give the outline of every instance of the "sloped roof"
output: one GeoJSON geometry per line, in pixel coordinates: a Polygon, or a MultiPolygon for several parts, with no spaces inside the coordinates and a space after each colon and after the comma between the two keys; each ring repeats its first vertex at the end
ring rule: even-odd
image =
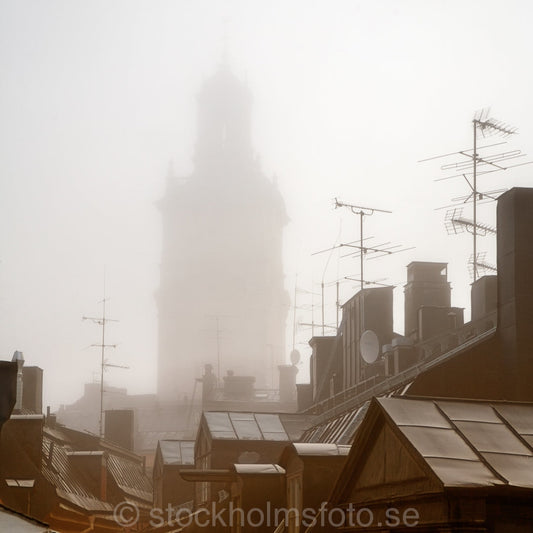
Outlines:
{"type": "MultiPolygon", "coordinates": [[[[78,507],[87,511],[104,513],[112,511],[114,506],[97,498],[89,489],[83,474],[72,466],[69,455],[84,454],[103,454],[104,450],[79,451],[76,440],[77,432],[59,427],[53,428],[45,427],[43,434],[42,461],[42,475],[56,488],[56,492],[59,497],[78,507]]],[[[136,461],[134,455],[125,450],[122,454],[119,449],[95,438],[94,445],[103,447],[107,456],[107,470],[126,498],[133,498],[137,504],[150,504],[152,500],[152,485],[150,479],[144,472],[140,458],[136,461]]],[[[86,435],[80,434],[80,440],[85,444],[86,435]]]]}
{"type": "Polygon", "coordinates": [[[138,463],[121,456],[113,454],[108,454],[107,465],[108,470],[119,487],[125,494],[138,499],[143,500],[147,503],[152,503],[152,485],[150,480],[143,471],[142,465],[138,463]]]}
{"type": "Polygon", "coordinates": [[[12,510],[0,504],[0,531],[3,531],[11,533],[53,533],[46,523],[39,521],[12,510]]]}
{"type": "Polygon", "coordinates": [[[43,453],[42,474],[56,489],[58,496],[83,509],[90,511],[112,511],[113,506],[96,498],[91,492],[86,489],[83,481],[77,473],[73,469],[67,455],[71,448],[52,441],[45,431],[43,435],[43,453]]]}
{"type": "Polygon", "coordinates": [[[352,443],[355,432],[362,421],[368,409],[369,402],[365,402],[362,406],[344,413],[336,417],[321,423],[305,431],[300,442],[313,443],[335,443],[347,445],[352,443]]]}
{"type": "Polygon", "coordinates": [[[195,465],[194,452],[194,441],[178,440],[160,440],[159,444],[164,465],[195,465]]]}
{"type": "Polygon", "coordinates": [[[376,401],[445,486],[453,487],[506,485],[511,486],[533,488],[533,404],[481,401],[399,398],[383,398],[376,401]]]}
{"type": "Polygon", "coordinates": [[[290,441],[290,439],[281,421],[279,414],[252,413],[222,412],[205,412],[204,415],[208,430],[213,439],[244,440],[290,441]]]}

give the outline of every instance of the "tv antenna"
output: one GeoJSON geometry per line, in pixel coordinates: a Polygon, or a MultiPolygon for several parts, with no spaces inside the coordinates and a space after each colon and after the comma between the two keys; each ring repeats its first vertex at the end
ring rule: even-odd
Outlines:
{"type": "Polygon", "coordinates": [[[81,320],[89,320],[101,326],[102,330],[101,344],[91,344],[91,347],[97,347],[101,349],[100,380],[100,402],[99,425],[99,434],[100,438],[103,438],[103,416],[104,410],[103,406],[104,390],[104,373],[105,369],[110,367],[115,368],[130,369],[127,366],[111,364],[105,358],[105,348],[116,348],[116,344],[105,344],[106,323],[111,322],[118,322],[118,320],[108,318],[106,315],[106,301],[108,301],[105,296],[105,279],[104,281],[104,298],[98,303],[102,303],[103,309],[101,317],[95,317],[83,316],[81,320]]]}
{"type": "Polygon", "coordinates": [[[366,244],[365,241],[373,239],[373,237],[364,237],[364,228],[363,221],[365,216],[371,216],[375,213],[392,213],[391,211],[368,207],[359,206],[345,203],[335,198],[335,208],[347,208],[354,214],[359,215],[359,241],[354,241],[346,243],[341,243],[330,248],[313,253],[312,255],[320,254],[340,247],[355,248],[357,252],[350,252],[342,257],[355,256],[359,255],[360,259],[360,276],[359,280],[361,291],[365,284],[371,284],[372,282],[365,280],[364,271],[364,260],[375,259],[411,249],[413,248],[402,248],[402,245],[393,245],[389,242],[382,243],[375,245],[366,244]]]}
{"type": "MultiPolygon", "coordinates": [[[[359,254],[360,262],[360,276],[359,280],[360,285],[359,308],[359,329],[360,335],[365,332],[364,321],[364,314],[365,296],[364,287],[365,283],[370,283],[365,280],[364,263],[365,265],[365,257],[372,254],[376,258],[390,255],[407,249],[398,249],[402,245],[393,245],[389,242],[373,246],[366,243],[364,233],[364,218],[372,215],[375,213],[383,213],[390,214],[392,211],[346,203],[335,198],[335,208],[345,208],[349,210],[354,214],[359,216],[359,242],[341,243],[333,247],[333,249],[343,247],[354,248],[358,251],[354,254],[353,251],[346,255],[352,256],[359,254]]],[[[373,358],[373,350],[365,350],[366,343],[358,342],[359,357],[363,357],[362,353],[365,351],[365,356],[364,360],[368,363],[373,358]]],[[[330,250],[324,250],[316,253],[323,253],[330,250]]],[[[367,335],[364,339],[369,339],[367,335]]]]}
{"type": "MultiPolygon", "coordinates": [[[[315,306],[313,297],[318,295],[318,293],[302,288],[297,285],[297,275],[295,279],[293,312],[293,332],[292,345],[294,350],[296,346],[296,336],[299,330],[299,326],[306,326],[310,325],[312,332],[313,337],[315,328],[320,326],[320,324],[314,322],[314,310],[315,306]],[[309,311],[311,312],[311,323],[302,323],[296,316],[298,310],[309,311]],[[311,295],[311,304],[300,304],[297,300],[298,294],[311,295]]],[[[302,343],[306,345],[308,343],[302,343]]]]}
{"type": "Polygon", "coordinates": [[[448,233],[458,234],[466,230],[473,235],[472,274],[474,283],[478,277],[478,258],[477,237],[495,233],[494,229],[483,223],[478,222],[477,213],[478,205],[495,200],[505,189],[501,189],[483,192],[478,189],[478,177],[487,174],[533,163],[533,161],[521,162],[514,162],[526,156],[519,150],[510,150],[494,153],[493,148],[506,144],[506,141],[494,143],[483,146],[478,146],[478,135],[484,138],[496,135],[506,138],[517,133],[517,129],[502,122],[489,117],[490,109],[484,109],[476,113],[472,121],[473,137],[473,148],[450,153],[424,159],[418,162],[424,162],[454,155],[462,156],[462,160],[440,166],[442,170],[453,174],[434,180],[440,181],[462,177],[466,182],[470,190],[468,195],[451,199],[454,204],[444,207],[453,209],[446,214],[445,223],[448,233]],[[473,219],[465,219],[457,209],[457,205],[471,203],[473,207],[473,219]],[[487,150],[486,155],[480,156],[480,150],[487,150]]]}
{"type": "Polygon", "coordinates": [[[391,214],[391,211],[374,208],[364,207],[346,203],[335,198],[335,209],[340,208],[347,208],[354,214],[359,215],[359,222],[360,238],[359,245],[347,245],[359,249],[360,263],[361,290],[363,289],[364,283],[364,257],[367,252],[381,252],[387,255],[393,252],[378,247],[374,248],[372,247],[364,246],[363,221],[365,216],[372,216],[375,212],[391,214]]]}
{"type": "Polygon", "coordinates": [[[493,274],[497,272],[497,267],[486,260],[486,252],[482,252],[477,254],[475,261],[473,255],[470,256],[469,261],[469,270],[472,275],[475,267],[478,271],[483,271],[483,274],[489,272],[493,274]]]}
{"type": "Polygon", "coordinates": [[[448,234],[459,234],[465,231],[472,233],[476,228],[478,236],[484,236],[488,234],[496,235],[496,229],[493,227],[487,224],[479,222],[475,223],[472,219],[465,218],[463,215],[463,208],[454,208],[447,211],[445,219],[445,225],[448,234]]]}

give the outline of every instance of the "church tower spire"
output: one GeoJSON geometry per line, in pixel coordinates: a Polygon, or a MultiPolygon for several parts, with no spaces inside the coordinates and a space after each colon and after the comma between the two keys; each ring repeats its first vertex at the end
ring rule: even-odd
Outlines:
{"type": "Polygon", "coordinates": [[[198,135],[195,154],[195,160],[196,170],[202,175],[214,178],[221,174],[225,174],[230,170],[235,170],[240,167],[244,170],[245,166],[251,164],[253,156],[251,137],[251,96],[247,87],[232,73],[227,65],[221,65],[215,75],[204,84],[198,96],[198,135]]]}
{"type": "Polygon", "coordinates": [[[255,376],[257,387],[271,386],[278,364],[284,362],[285,324],[288,308],[288,296],[283,287],[282,250],[282,235],[287,219],[283,200],[276,186],[263,175],[255,161],[251,138],[251,95],[247,87],[223,64],[200,90],[197,101],[198,133],[194,156],[194,171],[186,180],[175,178],[160,205],[163,221],[163,246],[157,303],[159,314],[159,348],[158,393],[162,399],[177,400],[192,392],[195,378],[200,378],[204,363],[220,368],[224,375],[228,369],[238,374],[255,376]],[[220,337],[215,330],[216,322],[224,333],[220,337]]]}

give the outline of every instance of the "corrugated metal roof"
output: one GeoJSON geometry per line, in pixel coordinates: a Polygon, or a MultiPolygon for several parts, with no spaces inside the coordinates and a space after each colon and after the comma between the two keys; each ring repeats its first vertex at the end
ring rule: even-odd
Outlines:
{"type": "Polygon", "coordinates": [[[204,415],[210,433],[213,439],[250,440],[288,441],[290,440],[278,414],[245,413],[227,412],[205,412],[204,415]]]}
{"type": "Polygon", "coordinates": [[[494,402],[393,398],[382,398],[377,401],[446,486],[510,485],[511,486],[533,488],[533,404],[519,404],[494,402]]]}
{"type": "Polygon", "coordinates": [[[119,487],[128,495],[143,500],[147,503],[152,503],[152,484],[150,480],[143,471],[142,465],[137,462],[128,459],[114,454],[108,454],[107,467],[109,472],[112,476],[119,487]]]}
{"type": "Polygon", "coordinates": [[[369,402],[365,402],[363,405],[356,409],[344,413],[334,418],[328,420],[305,431],[300,442],[315,443],[326,443],[351,444],[356,431],[363,419],[368,409],[369,402]]]}
{"type": "Polygon", "coordinates": [[[159,444],[164,465],[195,465],[194,454],[194,441],[176,440],[161,440],[159,444]]]}
{"type": "Polygon", "coordinates": [[[113,506],[98,499],[85,488],[83,482],[71,466],[66,452],[72,451],[72,448],[53,442],[45,432],[43,435],[43,455],[42,472],[44,476],[56,489],[58,496],[84,509],[91,511],[112,511],[113,506]]]}
{"type": "MultiPolygon", "coordinates": [[[[113,505],[100,500],[86,487],[85,480],[82,473],[72,466],[69,456],[90,455],[104,455],[103,450],[95,450],[81,451],[74,448],[72,431],[68,436],[60,429],[45,428],[43,435],[43,453],[42,472],[45,477],[56,489],[58,496],[71,503],[83,509],[90,511],[108,512],[113,510],[113,505]]],[[[137,503],[149,505],[152,501],[152,484],[150,478],[144,473],[142,463],[120,455],[107,449],[107,470],[126,497],[132,497],[137,503]]]]}

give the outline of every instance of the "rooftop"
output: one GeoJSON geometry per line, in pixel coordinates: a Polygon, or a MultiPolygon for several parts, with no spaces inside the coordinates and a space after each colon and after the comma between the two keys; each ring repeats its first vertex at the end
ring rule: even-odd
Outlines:
{"type": "Polygon", "coordinates": [[[194,465],[194,441],[174,440],[161,440],[159,444],[164,465],[194,465]]]}
{"type": "Polygon", "coordinates": [[[208,429],[213,439],[248,440],[289,441],[289,436],[278,414],[248,413],[224,412],[205,412],[204,415],[208,429]]]}
{"type": "Polygon", "coordinates": [[[400,398],[383,398],[376,400],[385,412],[445,486],[485,486],[504,485],[533,488],[533,404],[481,401],[400,398]]]}

